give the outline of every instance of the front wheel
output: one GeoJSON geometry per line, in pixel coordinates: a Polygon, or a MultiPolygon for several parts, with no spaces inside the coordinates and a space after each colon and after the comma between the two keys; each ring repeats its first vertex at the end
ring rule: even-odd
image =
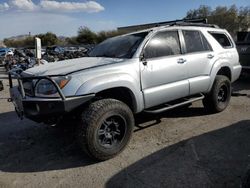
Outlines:
{"type": "Polygon", "coordinates": [[[129,141],[131,137],[134,125],[134,120],[133,113],[127,105],[120,101],[113,99],[103,99],[94,102],[87,107],[82,113],[77,132],[78,138],[79,143],[86,153],[98,160],[106,160],[111,158],[118,154],[125,148],[129,141]]]}
{"type": "Polygon", "coordinates": [[[209,94],[207,94],[203,100],[203,104],[205,108],[211,112],[220,112],[226,109],[230,101],[231,95],[231,83],[228,77],[221,75],[217,75],[214,82],[212,89],[209,94]]]}

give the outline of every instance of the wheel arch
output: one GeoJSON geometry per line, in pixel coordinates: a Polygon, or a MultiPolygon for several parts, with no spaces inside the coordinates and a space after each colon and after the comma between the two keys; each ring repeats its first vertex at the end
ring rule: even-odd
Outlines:
{"type": "Polygon", "coordinates": [[[232,69],[233,71],[232,67],[229,62],[223,62],[217,61],[213,67],[210,75],[211,79],[210,85],[208,91],[209,92],[212,88],[214,82],[217,75],[223,75],[229,78],[230,82],[232,82],[232,69]]]}
{"type": "Polygon", "coordinates": [[[220,68],[216,75],[223,75],[229,78],[230,82],[232,79],[232,74],[231,70],[228,66],[224,66],[220,68]]]}
{"type": "Polygon", "coordinates": [[[129,88],[125,87],[113,87],[115,88],[110,88],[100,91],[97,93],[96,94],[96,98],[109,98],[118,100],[123,102],[127,105],[128,105],[131,110],[135,113],[137,110],[137,105],[136,98],[132,91],[129,88]]]}

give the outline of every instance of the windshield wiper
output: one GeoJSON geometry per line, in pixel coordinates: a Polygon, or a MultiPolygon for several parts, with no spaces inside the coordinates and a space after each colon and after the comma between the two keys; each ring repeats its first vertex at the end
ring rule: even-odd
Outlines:
{"type": "Polygon", "coordinates": [[[104,57],[113,58],[109,55],[105,54],[100,54],[102,55],[97,55],[94,57],[104,57]]]}

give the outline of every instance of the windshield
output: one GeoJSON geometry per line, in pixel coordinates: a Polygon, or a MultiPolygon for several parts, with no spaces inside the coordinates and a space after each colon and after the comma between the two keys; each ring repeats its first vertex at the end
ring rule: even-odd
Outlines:
{"type": "Polygon", "coordinates": [[[90,51],[88,55],[91,57],[101,57],[120,58],[132,58],[138,47],[144,39],[148,32],[144,32],[140,33],[137,33],[129,35],[120,36],[111,38],[106,40],[103,42],[99,44],[91,51],[90,51]]]}

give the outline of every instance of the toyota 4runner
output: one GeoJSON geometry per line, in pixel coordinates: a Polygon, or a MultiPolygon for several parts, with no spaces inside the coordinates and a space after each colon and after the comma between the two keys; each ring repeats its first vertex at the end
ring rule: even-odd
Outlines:
{"type": "Polygon", "coordinates": [[[228,32],[213,25],[177,22],[174,24],[161,26],[108,39],[98,45],[88,53],[88,57],[57,62],[32,68],[27,70],[17,77],[18,85],[14,87],[13,75],[9,75],[11,100],[14,104],[17,114],[38,122],[55,123],[64,122],[65,117],[71,117],[77,119],[77,138],[83,149],[91,156],[99,160],[106,160],[113,157],[122,151],[128,143],[132,135],[134,123],[134,115],[141,112],[158,113],[191,103],[198,100],[202,100],[205,108],[213,112],[221,112],[228,106],[231,95],[231,83],[238,79],[241,71],[241,67],[235,44],[228,32]]]}

